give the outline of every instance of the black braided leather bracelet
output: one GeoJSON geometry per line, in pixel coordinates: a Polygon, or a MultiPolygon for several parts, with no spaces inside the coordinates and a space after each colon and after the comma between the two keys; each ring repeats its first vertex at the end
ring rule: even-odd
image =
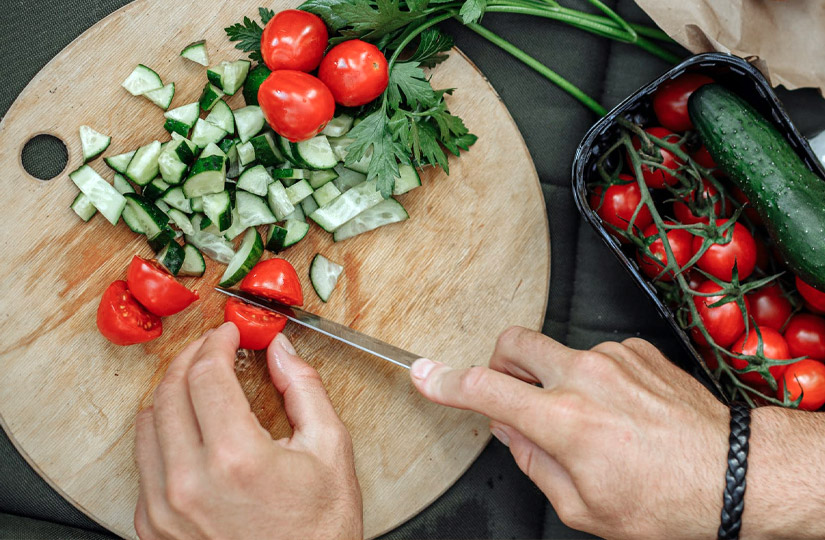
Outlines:
{"type": "Polygon", "coordinates": [[[734,540],[738,539],[742,523],[741,520],[744,508],[744,496],[746,487],[747,460],[749,448],[750,422],[750,409],[746,404],[737,402],[730,405],[730,426],[728,464],[721,516],[721,522],[717,535],[719,540],[734,540]]]}

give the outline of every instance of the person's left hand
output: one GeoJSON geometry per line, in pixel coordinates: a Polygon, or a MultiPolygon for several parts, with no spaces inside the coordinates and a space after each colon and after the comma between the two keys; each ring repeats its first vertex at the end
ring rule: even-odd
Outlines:
{"type": "Polygon", "coordinates": [[[170,365],[154,394],[154,407],[140,412],[136,421],[136,458],[140,474],[140,490],[134,524],[141,539],[294,538],[361,538],[363,533],[361,493],[355,473],[352,446],[348,432],[334,410],[316,371],[297,357],[289,341],[280,333],[268,348],[267,358],[272,381],[284,398],[284,408],[294,431],[290,438],[276,440],[257,422],[233,369],[239,341],[238,329],[228,322],[189,345],[170,365]]]}

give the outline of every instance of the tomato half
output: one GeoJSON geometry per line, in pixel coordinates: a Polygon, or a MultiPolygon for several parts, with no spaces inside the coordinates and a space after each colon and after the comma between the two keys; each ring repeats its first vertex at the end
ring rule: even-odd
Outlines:
{"type": "MultiPolygon", "coordinates": [[[[763,348],[762,353],[765,358],[777,360],[786,360],[791,358],[787,343],[780,333],[773,329],[760,327],[763,348]]],[[[759,341],[756,328],[750,327],[746,340],[744,333],[730,349],[733,353],[748,355],[756,355],[759,341]]],[[[741,381],[751,384],[762,384],[766,382],[762,375],[756,372],[736,374],[741,381]]],[[[787,364],[769,367],[769,372],[778,381],[787,368],[787,364]]],[[[731,366],[737,369],[742,369],[748,366],[748,360],[730,357],[728,360],[731,366]]]]}
{"type": "Polygon", "coordinates": [[[266,349],[274,337],[284,329],[287,319],[281,315],[246,303],[235,298],[229,298],[225,306],[224,321],[234,323],[239,330],[240,338],[239,346],[246,349],[259,350],[266,349]]]}
{"type": "Polygon", "coordinates": [[[292,142],[296,142],[312,138],[320,132],[333,117],[335,109],[335,102],[329,89],[317,78],[304,72],[292,70],[279,70],[271,73],[258,89],[258,101],[266,120],[275,132],[292,142]]]}
{"type": "MultiPolygon", "coordinates": [[[[634,178],[625,174],[621,174],[617,177],[623,182],[611,185],[604,189],[600,186],[594,189],[590,199],[590,204],[604,222],[623,230],[627,227],[641,201],[641,191],[638,184],[634,178]]],[[[649,208],[643,206],[639,211],[634,223],[635,227],[643,230],[653,221],[649,208]]],[[[605,228],[624,243],[629,241],[608,227],[605,228]]]]}
{"type": "Polygon", "coordinates": [[[257,263],[243,279],[240,284],[240,289],[247,292],[273,299],[287,305],[299,306],[303,304],[303,297],[301,284],[295,269],[287,260],[279,258],[272,258],[257,263]]]}
{"type": "Polygon", "coordinates": [[[693,129],[693,125],[690,119],[687,109],[688,98],[698,87],[714,82],[712,78],[699,74],[687,73],[664,83],[655,92],[652,100],[654,112],[660,124],[671,131],[682,132],[693,129]]]}
{"type": "MultiPolygon", "coordinates": [[[[637,250],[637,260],[642,271],[650,278],[655,278],[661,273],[668,261],[667,255],[662,240],[658,236],[659,230],[655,224],[651,224],[642,232],[645,238],[656,236],[658,237],[647,247],[655,258],[662,262],[662,266],[647,255],[643,255],[637,250]]],[[[693,235],[684,229],[673,229],[668,231],[666,235],[677,264],[681,268],[687,264],[694,253],[692,246],[693,235]]],[[[673,271],[669,271],[660,277],[660,281],[671,281],[673,277],[673,271]]],[[[671,225],[674,223],[665,220],[665,224],[671,225]]]]}
{"type": "Polygon", "coordinates": [[[169,316],[181,311],[199,298],[197,292],[188,289],[176,280],[174,276],[156,262],[144,259],[138,256],[134,256],[127,271],[127,280],[129,288],[137,300],[150,312],[158,316],[169,316]]]}
{"type": "MultiPolygon", "coordinates": [[[[757,258],[755,241],[748,229],[739,223],[735,223],[731,229],[726,230],[726,236],[731,239],[725,243],[723,239],[716,243],[712,244],[697,262],[697,266],[715,277],[724,281],[731,281],[734,263],[737,267],[739,279],[743,280],[750,276],[755,267],[757,258]]],[[[693,240],[694,253],[700,249],[704,239],[696,235],[693,240]]],[[[716,219],[716,224],[721,227],[728,220],[724,219],[716,219]]]]}
{"type": "Polygon", "coordinates": [[[798,277],[796,277],[795,281],[797,289],[812,311],[819,313],[825,313],[825,294],[817,289],[811,286],[798,277]]]}
{"type": "Polygon", "coordinates": [[[697,198],[697,189],[695,189],[683,200],[673,202],[674,215],[678,222],[685,224],[709,223],[708,212],[715,218],[722,216],[723,206],[723,201],[716,188],[709,182],[702,180],[702,189],[697,198]],[[697,215],[689,208],[688,203],[696,206],[699,213],[704,215],[697,215]]]}
{"type": "MultiPolygon", "coordinates": [[[[696,307],[701,321],[716,344],[722,347],[729,347],[745,330],[745,320],[737,302],[731,302],[715,307],[709,307],[724,298],[723,294],[711,296],[694,296],[693,301],[696,307]]],[[[712,293],[721,291],[722,287],[711,281],[706,281],[694,290],[700,293],[712,293]]],[[[697,344],[704,347],[709,345],[701,333],[695,326],[691,331],[691,336],[697,344]]],[[[746,313],[749,309],[749,303],[746,297],[745,302],[746,313]]]]}
{"type": "Polygon", "coordinates": [[[307,72],[314,70],[320,63],[328,43],[328,34],[326,26],[322,19],[315,15],[305,11],[291,9],[278,12],[265,26],[261,40],[261,52],[264,62],[270,70],[274,71],[283,69],[307,72]]]}
{"type": "Polygon", "coordinates": [[[790,401],[794,401],[802,395],[798,408],[802,410],[813,411],[819,410],[825,403],[825,365],[815,360],[805,359],[788,366],[779,384],[777,392],[777,399],[784,399],[784,391],[787,387],[790,401]]]}
{"type": "MultiPolygon", "coordinates": [[[[646,165],[642,165],[642,175],[648,187],[656,189],[664,188],[667,185],[675,185],[679,179],[665,170],[659,167],[650,167],[646,165]]],[[[644,129],[646,133],[670,143],[675,143],[679,141],[680,137],[665,128],[657,127],[644,129]]],[[[677,158],[673,153],[663,148],[658,148],[663,160],[661,166],[672,170],[676,170],[682,165],[682,161],[677,158]]],[[[641,147],[641,142],[637,137],[633,137],[632,141],[633,147],[638,151],[641,147]]],[[[628,165],[632,170],[632,166],[629,156],[627,158],[628,165]]]]}
{"type": "Polygon", "coordinates": [[[147,342],[159,337],[162,333],[162,323],[159,317],[149,312],[137,302],[124,280],[117,280],[108,286],[101,299],[97,312],[97,327],[103,336],[116,345],[129,345],[147,342]]]}
{"type": "Polygon", "coordinates": [[[356,39],[352,39],[341,43],[332,48],[326,55],[321,62],[317,76],[329,87],[337,103],[346,106],[360,106],[372,101],[382,94],[387,87],[389,79],[388,63],[382,52],[375,45],[356,39]]]}
{"type": "Polygon", "coordinates": [[[820,361],[825,361],[825,319],[811,314],[800,313],[792,317],[788,323],[784,333],[792,358],[805,356],[820,361]]]}
{"type": "Polygon", "coordinates": [[[777,284],[773,283],[751,292],[747,296],[749,300],[750,310],[750,315],[758,326],[771,328],[778,331],[781,330],[790,317],[793,310],[791,303],[785,296],[782,290],[777,284]]]}

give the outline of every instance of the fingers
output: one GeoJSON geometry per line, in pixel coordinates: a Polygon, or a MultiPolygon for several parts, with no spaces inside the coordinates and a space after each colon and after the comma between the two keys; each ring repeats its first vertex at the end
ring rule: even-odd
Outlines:
{"type": "Polygon", "coordinates": [[[570,366],[574,357],[578,352],[563,345],[550,338],[539,333],[520,327],[511,327],[500,335],[490,361],[490,369],[510,374],[528,382],[541,382],[545,388],[556,386],[570,366]]]}
{"type": "Polygon", "coordinates": [[[158,499],[164,496],[165,488],[164,476],[165,472],[162,454],[156,430],[153,409],[149,408],[138,412],[135,423],[136,435],[135,456],[140,478],[140,498],[144,503],[148,499],[158,499]]]}

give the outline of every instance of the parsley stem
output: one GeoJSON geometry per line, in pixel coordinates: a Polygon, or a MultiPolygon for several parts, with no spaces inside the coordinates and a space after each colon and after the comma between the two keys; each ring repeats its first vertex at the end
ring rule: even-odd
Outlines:
{"type": "Polygon", "coordinates": [[[610,19],[612,20],[622,28],[633,38],[630,40],[635,42],[638,36],[635,30],[613,10],[607,6],[600,0],[588,0],[590,4],[606,15],[610,19]]]}
{"type": "Polygon", "coordinates": [[[495,12],[528,15],[555,20],[567,23],[582,29],[589,30],[602,36],[625,42],[632,43],[637,40],[636,32],[630,35],[620,29],[596,21],[584,20],[574,14],[569,13],[564,10],[552,8],[537,8],[520,5],[516,2],[507,2],[504,6],[497,2],[496,4],[488,5],[486,9],[487,13],[495,12]]]}
{"type": "Polygon", "coordinates": [[[468,28],[504,50],[533,69],[563,90],[567,92],[599,116],[604,116],[608,111],[592,98],[587,95],[580,89],[554,71],[549,68],[514,45],[480,25],[476,23],[466,25],[468,28]]]}
{"type": "Polygon", "coordinates": [[[450,10],[440,15],[435,17],[420,25],[410,32],[407,35],[399,44],[388,62],[388,70],[390,73],[399,55],[413,39],[426,29],[452,17],[458,12],[454,10],[450,10]]]}

